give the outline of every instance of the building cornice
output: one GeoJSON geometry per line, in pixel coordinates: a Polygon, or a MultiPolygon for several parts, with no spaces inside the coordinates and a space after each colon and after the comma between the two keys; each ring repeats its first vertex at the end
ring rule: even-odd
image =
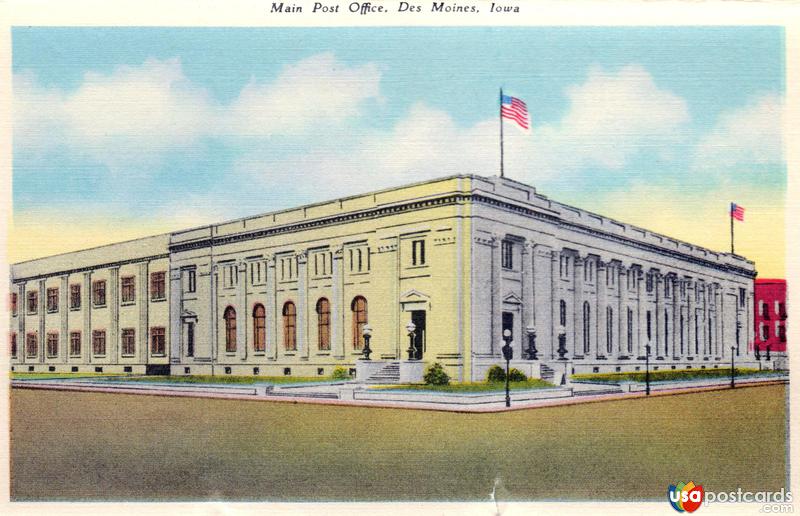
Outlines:
{"type": "Polygon", "coordinates": [[[118,267],[125,265],[151,261],[159,259],[170,258],[168,253],[154,255],[134,258],[126,260],[121,260],[102,264],[79,267],[71,269],[66,269],[25,277],[12,277],[12,282],[16,284],[29,281],[45,279],[62,275],[66,275],[89,272],[96,270],[118,267]]]}

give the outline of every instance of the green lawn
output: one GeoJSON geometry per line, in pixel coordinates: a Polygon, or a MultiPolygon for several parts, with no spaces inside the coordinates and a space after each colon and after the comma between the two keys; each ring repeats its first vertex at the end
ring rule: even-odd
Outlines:
{"type": "Polygon", "coordinates": [[[126,381],[172,383],[223,384],[254,384],[258,383],[279,384],[287,384],[319,382],[344,381],[342,380],[335,380],[329,376],[304,377],[292,376],[261,376],[211,375],[189,375],[183,376],[177,375],[175,376],[138,376],[123,379],[126,381]]]}
{"type": "Polygon", "coordinates": [[[252,401],[13,389],[10,400],[11,500],[163,500],[371,501],[376,500],[451,500],[488,501],[493,490],[500,503],[510,500],[658,500],[668,510],[665,494],[669,483],[692,480],[710,491],[777,491],[786,485],[787,457],[786,386],[774,385],[487,414],[478,414],[252,401]]]}
{"type": "MultiPolygon", "coordinates": [[[[730,368],[722,368],[718,369],[698,369],[684,370],[650,371],[650,380],[653,382],[709,379],[718,378],[730,378],[730,368]]],[[[571,379],[578,381],[586,381],[606,383],[635,382],[645,382],[645,372],[628,372],[624,373],[601,373],[572,375],[571,379]]],[[[784,371],[762,370],[743,368],[735,368],[736,377],[769,376],[779,376],[787,373],[784,371]]]]}
{"type": "MultiPolygon", "coordinates": [[[[503,392],[505,389],[505,382],[483,382],[481,383],[454,383],[447,385],[434,385],[410,384],[378,386],[373,388],[388,390],[404,390],[425,391],[455,393],[494,392],[503,392]]],[[[520,382],[510,382],[509,387],[514,390],[553,388],[554,384],[538,379],[530,379],[520,382]]]]}

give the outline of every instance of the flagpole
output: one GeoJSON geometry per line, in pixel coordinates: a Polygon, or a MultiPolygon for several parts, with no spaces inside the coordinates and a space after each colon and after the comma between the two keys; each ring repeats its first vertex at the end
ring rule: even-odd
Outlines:
{"type": "Polygon", "coordinates": [[[500,135],[500,178],[504,177],[504,154],[503,131],[503,125],[502,108],[503,96],[502,87],[500,88],[499,107],[499,113],[500,135]]]}
{"type": "Polygon", "coordinates": [[[734,222],[733,207],[732,204],[729,210],[730,225],[731,247],[731,254],[735,254],[734,249],[734,222]]]}

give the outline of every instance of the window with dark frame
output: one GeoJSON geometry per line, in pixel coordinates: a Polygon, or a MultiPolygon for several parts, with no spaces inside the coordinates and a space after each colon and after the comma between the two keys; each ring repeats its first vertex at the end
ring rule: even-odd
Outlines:
{"type": "Polygon", "coordinates": [[[70,332],[70,357],[81,356],[81,332],[70,332]]]}
{"type": "Polygon", "coordinates": [[[121,351],[123,356],[133,356],[135,353],[135,329],[131,328],[122,329],[122,334],[121,338],[122,344],[122,349],[121,351]]]}
{"type": "Polygon", "coordinates": [[[746,290],[743,288],[739,288],[739,306],[743,308],[746,304],[746,290]]]}
{"type": "Polygon", "coordinates": [[[38,333],[33,332],[26,334],[26,356],[29,358],[35,358],[38,354],[38,333]]]}
{"type": "Polygon", "coordinates": [[[70,309],[79,309],[81,306],[81,284],[71,284],[70,287],[70,309]]]}
{"type": "Polygon", "coordinates": [[[651,340],[652,334],[652,315],[651,311],[648,310],[646,313],[646,334],[648,342],[651,340]]]}
{"type": "Polygon", "coordinates": [[[192,293],[196,292],[196,270],[187,270],[187,292],[192,293]]]}
{"type": "Polygon", "coordinates": [[[561,326],[566,326],[566,303],[564,300],[560,300],[559,305],[559,322],[561,326]]]}
{"type": "Polygon", "coordinates": [[[162,300],[166,298],[165,289],[165,272],[152,272],[150,278],[151,300],[153,301],[162,300]]]}
{"type": "Polygon", "coordinates": [[[609,306],[607,307],[606,322],[607,352],[609,354],[611,354],[613,350],[613,317],[614,313],[612,307],[609,306]]]}
{"type": "Polygon", "coordinates": [[[48,288],[46,292],[47,300],[47,312],[57,312],[59,308],[59,289],[56,287],[52,288],[48,288]]]}
{"type": "Polygon", "coordinates": [[[46,347],[47,357],[49,358],[58,357],[58,344],[59,336],[57,332],[48,332],[46,338],[46,347]]]}
{"type": "Polygon", "coordinates": [[[225,332],[226,352],[231,353],[235,352],[237,347],[237,340],[236,336],[237,330],[236,311],[233,307],[229,306],[224,311],[225,332]]]}
{"type": "Polygon", "coordinates": [[[425,240],[412,240],[412,266],[416,266],[425,265],[426,261],[425,250],[425,240]]]}
{"type": "Polygon", "coordinates": [[[284,305],[282,310],[283,324],[283,339],[284,349],[287,351],[296,351],[296,308],[294,303],[288,300],[284,305]]]}
{"type": "Polygon", "coordinates": [[[94,330],[92,333],[92,349],[93,355],[98,356],[104,356],[106,353],[106,332],[103,330],[94,330]]]}
{"type": "Polygon", "coordinates": [[[354,350],[359,350],[363,349],[364,344],[363,327],[368,323],[367,300],[362,296],[356,296],[351,303],[352,319],[352,345],[354,350]]]}
{"type": "Polygon", "coordinates": [[[590,350],[590,318],[591,316],[590,305],[588,301],[584,301],[583,306],[583,350],[584,354],[588,354],[590,350]]]}
{"type": "Polygon", "coordinates": [[[187,357],[194,357],[195,333],[195,323],[192,321],[190,321],[186,323],[187,325],[187,344],[186,353],[187,357]]]}
{"type": "Polygon", "coordinates": [[[104,306],[106,303],[106,280],[98,280],[93,282],[93,304],[96,306],[104,306]]]}
{"type": "Polygon", "coordinates": [[[254,352],[264,352],[266,348],[266,322],[265,309],[262,304],[255,304],[253,311],[253,320],[254,342],[254,352]]]}
{"type": "Polygon", "coordinates": [[[150,329],[151,339],[151,355],[156,356],[165,356],[165,328],[161,327],[154,327],[150,329]]]}
{"type": "Polygon", "coordinates": [[[131,276],[121,277],[121,303],[135,303],[135,277],[131,276]]]}
{"type": "Polygon", "coordinates": [[[12,316],[17,316],[18,310],[18,298],[16,293],[11,293],[10,296],[10,300],[11,310],[12,316]]]}
{"type": "Polygon", "coordinates": [[[316,310],[318,321],[318,349],[322,351],[330,350],[330,304],[327,298],[321,298],[317,301],[316,310]]]}
{"type": "Polygon", "coordinates": [[[509,240],[503,240],[501,243],[501,256],[502,268],[510,270],[513,269],[513,242],[509,240]]]}
{"type": "Polygon", "coordinates": [[[12,358],[16,358],[18,353],[17,348],[17,334],[15,333],[11,333],[10,336],[10,348],[11,356],[12,358]]]}
{"type": "Polygon", "coordinates": [[[27,314],[36,314],[38,311],[38,291],[31,291],[27,293],[27,314]]]}

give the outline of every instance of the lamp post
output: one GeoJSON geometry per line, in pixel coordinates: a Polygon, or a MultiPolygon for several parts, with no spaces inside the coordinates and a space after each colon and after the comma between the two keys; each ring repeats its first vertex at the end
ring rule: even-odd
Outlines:
{"type": "Polygon", "coordinates": [[[414,360],[414,341],[416,326],[411,320],[406,326],[407,333],[409,338],[409,347],[407,351],[408,353],[408,360],[414,360]]]}
{"type": "Polygon", "coordinates": [[[735,388],[735,352],[736,348],[735,346],[731,346],[731,382],[730,384],[731,388],[735,388]]]}
{"type": "Polygon", "coordinates": [[[646,395],[650,396],[650,384],[649,363],[649,358],[651,351],[651,345],[646,345],[646,373],[645,377],[646,385],[646,395]]]}
{"type": "Polygon", "coordinates": [[[512,333],[508,328],[503,331],[503,339],[506,343],[502,348],[503,355],[506,361],[505,387],[506,395],[505,399],[506,407],[510,407],[510,397],[509,374],[509,367],[510,361],[513,357],[513,348],[511,347],[512,333]]]}
{"type": "Polygon", "coordinates": [[[370,360],[369,356],[373,352],[370,348],[370,341],[372,329],[369,325],[365,325],[362,329],[362,333],[365,343],[363,351],[364,360],[370,360]]]}

